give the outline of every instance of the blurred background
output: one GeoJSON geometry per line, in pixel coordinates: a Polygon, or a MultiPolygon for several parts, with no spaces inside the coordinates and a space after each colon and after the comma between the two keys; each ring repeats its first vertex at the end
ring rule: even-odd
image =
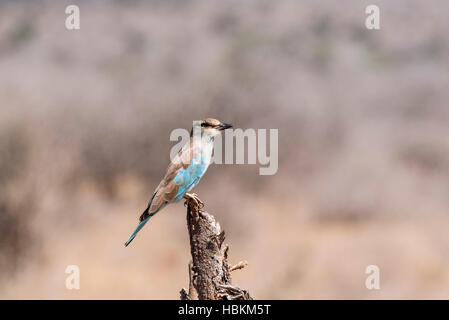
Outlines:
{"type": "Polygon", "coordinates": [[[233,283],[249,290],[258,299],[353,299],[449,298],[449,90],[449,2],[445,0],[357,1],[338,0],[330,1],[191,1],[181,0],[137,1],[0,1],[0,299],[179,299],[179,290],[188,285],[189,244],[183,202],[168,206],[151,221],[127,249],[123,245],[169,164],[170,134],[174,128],[191,128],[192,121],[212,116],[240,128],[279,128],[279,171],[273,176],[259,176],[259,165],[213,165],[195,190],[226,232],[231,264],[247,259],[249,266],[233,273],[233,283]],[[81,12],[81,30],[69,32],[65,27],[65,6],[77,4],[81,12]],[[371,3],[380,6],[381,30],[373,31],[365,29],[365,7],[371,3]],[[66,266],[79,265],[81,275],[80,290],[66,290],[66,266]],[[380,267],[380,290],[367,290],[365,269],[369,264],[380,267]]]}

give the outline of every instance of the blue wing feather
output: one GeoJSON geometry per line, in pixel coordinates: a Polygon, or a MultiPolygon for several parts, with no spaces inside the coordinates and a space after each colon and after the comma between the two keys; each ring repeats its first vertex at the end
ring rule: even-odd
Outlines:
{"type": "Polygon", "coordinates": [[[176,176],[175,175],[174,181],[179,187],[178,191],[174,199],[175,201],[179,201],[183,197],[185,193],[189,191],[198,184],[199,181],[204,174],[208,166],[208,164],[204,161],[204,157],[203,152],[198,156],[202,158],[196,159],[194,158],[189,167],[184,169],[180,169],[176,176]]]}

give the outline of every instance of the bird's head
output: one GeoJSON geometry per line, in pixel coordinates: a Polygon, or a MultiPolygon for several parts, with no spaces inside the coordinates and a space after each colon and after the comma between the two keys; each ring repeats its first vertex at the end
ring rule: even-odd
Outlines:
{"type": "MultiPolygon", "coordinates": [[[[207,136],[214,137],[218,135],[224,130],[229,128],[233,128],[231,124],[225,123],[213,118],[207,118],[203,120],[202,120],[200,125],[201,127],[201,134],[207,136]]],[[[192,131],[193,133],[193,128],[192,131]]]]}

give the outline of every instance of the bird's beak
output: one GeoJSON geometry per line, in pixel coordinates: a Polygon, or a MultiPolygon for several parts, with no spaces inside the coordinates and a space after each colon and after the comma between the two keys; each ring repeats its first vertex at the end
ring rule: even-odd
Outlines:
{"type": "Polygon", "coordinates": [[[221,130],[220,131],[230,128],[232,128],[232,124],[225,123],[221,122],[223,123],[219,123],[221,124],[217,126],[217,129],[221,130]]]}

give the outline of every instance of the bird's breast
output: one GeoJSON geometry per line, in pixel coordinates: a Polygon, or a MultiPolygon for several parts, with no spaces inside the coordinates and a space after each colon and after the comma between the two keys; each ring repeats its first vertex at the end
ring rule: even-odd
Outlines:
{"type": "Polygon", "coordinates": [[[208,167],[210,162],[210,157],[207,153],[202,150],[194,154],[191,161],[190,165],[186,168],[179,171],[174,180],[177,185],[181,187],[188,187],[190,188],[194,186],[204,174],[208,167]]]}

